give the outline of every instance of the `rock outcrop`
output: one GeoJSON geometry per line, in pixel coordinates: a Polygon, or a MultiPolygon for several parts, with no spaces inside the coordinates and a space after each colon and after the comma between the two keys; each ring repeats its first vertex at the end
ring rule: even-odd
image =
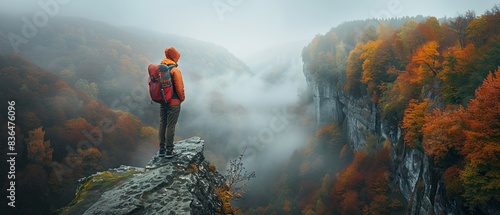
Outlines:
{"type": "Polygon", "coordinates": [[[407,214],[465,214],[462,203],[457,200],[447,199],[444,193],[444,188],[443,183],[440,179],[442,173],[440,169],[434,168],[432,160],[420,150],[406,148],[402,137],[402,132],[400,128],[392,123],[382,120],[379,114],[378,107],[367,99],[354,99],[336,88],[336,84],[328,83],[317,83],[307,69],[307,65],[305,64],[303,70],[305,77],[313,95],[313,101],[315,105],[318,127],[335,122],[342,126],[348,137],[351,148],[358,150],[362,149],[368,134],[372,134],[378,137],[382,137],[390,140],[391,144],[391,158],[392,168],[391,177],[392,185],[400,190],[409,205],[407,214]]]}
{"type": "Polygon", "coordinates": [[[125,166],[98,173],[79,180],[76,198],[71,204],[59,211],[60,214],[217,214],[223,206],[215,191],[215,187],[221,186],[224,182],[223,176],[216,171],[214,167],[205,160],[203,155],[204,141],[197,136],[186,140],[175,142],[176,156],[168,159],[153,157],[149,164],[144,168],[125,166]]]}

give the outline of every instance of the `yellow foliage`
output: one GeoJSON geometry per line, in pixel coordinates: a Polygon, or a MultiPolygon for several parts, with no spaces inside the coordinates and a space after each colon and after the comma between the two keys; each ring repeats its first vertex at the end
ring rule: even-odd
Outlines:
{"type": "Polygon", "coordinates": [[[232,195],[227,189],[220,187],[218,187],[214,189],[216,193],[222,203],[221,214],[232,214],[233,212],[234,211],[230,202],[231,197],[232,199],[232,195]]]}
{"type": "Polygon", "coordinates": [[[410,70],[415,70],[418,75],[418,80],[421,82],[427,82],[427,80],[433,76],[436,76],[441,69],[440,53],[437,50],[439,46],[438,42],[434,41],[430,41],[422,46],[423,47],[418,48],[409,65],[410,70]]]}
{"type": "Polygon", "coordinates": [[[375,57],[375,52],[382,42],[382,40],[378,40],[374,41],[370,41],[366,43],[363,47],[363,52],[360,57],[365,60],[362,66],[363,70],[362,77],[362,82],[364,83],[368,83],[374,81],[375,77],[371,76],[374,74],[371,70],[372,69],[370,66],[375,57]]]}
{"type": "Polygon", "coordinates": [[[150,139],[154,139],[152,138],[156,137],[157,131],[158,130],[150,126],[146,126],[141,128],[141,132],[140,134],[141,138],[150,139]]]}

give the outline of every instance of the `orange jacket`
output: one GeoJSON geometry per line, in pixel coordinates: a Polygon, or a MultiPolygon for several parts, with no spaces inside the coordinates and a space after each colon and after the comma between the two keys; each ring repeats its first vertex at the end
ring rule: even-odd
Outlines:
{"type": "MultiPolygon", "coordinates": [[[[178,99],[174,98],[171,100],[170,105],[174,106],[178,105],[184,101],[185,99],[184,85],[183,83],[182,74],[180,70],[176,67],[173,67],[171,71],[175,90],[178,96],[178,99]]],[[[180,57],[180,53],[176,49],[172,47],[169,47],[165,49],[165,54],[166,58],[164,58],[161,62],[161,64],[173,64],[178,65],[177,63],[180,57]]]]}

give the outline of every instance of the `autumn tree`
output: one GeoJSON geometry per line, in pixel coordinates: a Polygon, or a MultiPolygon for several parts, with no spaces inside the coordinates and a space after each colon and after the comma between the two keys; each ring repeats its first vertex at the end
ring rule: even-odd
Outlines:
{"type": "Polygon", "coordinates": [[[347,93],[357,98],[362,97],[360,96],[366,95],[366,85],[362,83],[361,79],[363,71],[362,67],[364,60],[361,56],[363,52],[364,43],[359,42],[361,43],[357,43],[353,50],[350,53],[347,60],[346,75],[347,79],[345,84],[344,89],[347,93]]]}
{"type": "Polygon", "coordinates": [[[412,31],[410,41],[411,39],[411,44],[414,44],[416,48],[422,45],[431,41],[439,41],[439,35],[441,28],[438,19],[434,17],[430,17],[425,20],[425,22],[419,23],[416,28],[412,31]]]}
{"type": "Polygon", "coordinates": [[[390,150],[388,146],[375,153],[367,154],[363,151],[357,151],[354,159],[346,168],[339,173],[336,181],[330,192],[330,196],[333,201],[332,204],[335,214],[385,214],[389,211],[400,207],[400,202],[388,195],[390,191],[388,181],[390,162],[390,150]]]}
{"type": "Polygon", "coordinates": [[[446,94],[454,97],[447,97],[447,100],[459,100],[455,103],[466,105],[469,99],[473,98],[474,92],[482,83],[483,79],[487,76],[488,72],[496,70],[499,65],[500,59],[500,8],[497,4],[491,10],[487,11],[482,15],[472,20],[469,24],[466,30],[466,44],[463,50],[453,50],[449,56],[449,61],[447,58],[447,63],[449,67],[445,67],[446,74],[443,86],[446,94]]]}
{"type": "Polygon", "coordinates": [[[85,130],[89,131],[93,129],[94,128],[85,118],[79,117],[80,118],[72,119],[68,120],[64,125],[64,131],[65,129],[64,137],[65,135],[67,141],[75,142],[77,143],[80,141],[85,139],[85,135],[81,132],[85,130]]]}
{"type": "Polygon", "coordinates": [[[465,131],[466,139],[464,143],[463,152],[467,162],[461,176],[465,186],[464,195],[471,205],[474,206],[485,203],[492,199],[500,202],[500,162],[497,161],[500,154],[500,90],[500,67],[494,74],[491,73],[487,76],[482,85],[476,92],[476,98],[470,101],[469,105],[466,111],[466,118],[465,122],[468,128],[465,131]]]}
{"type": "Polygon", "coordinates": [[[338,124],[334,122],[328,125],[324,125],[316,134],[316,137],[319,143],[323,146],[320,150],[326,150],[330,152],[339,152],[342,147],[344,144],[342,131],[338,124]]]}
{"type": "Polygon", "coordinates": [[[463,132],[464,125],[463,114],[463,108],[455,111],[447,110],[449,111],[442,111],[439,109],[435,109],[429,114],[425,114],[425,123],[422,128],[423,138],[423,147],[426,153],[434,157],[435,163],[446,168],[454,163],[456,163],[460,156],[459,153],[463,147],[463,143],[465,139],[465,136],[463,132]]]}
{"type": "Polygon", "coordinates": [[[26,140],[28,147],[28,158],[31,162],[31,163],[40,165],[48,167],[52,160],[52,156],[53,150],[50,146],[50,140],[45,141],[45,131],[42,130],[42,126],[38,128],[33,130],[29,132],[29,136],[26,140]]]}
{"type": "Polygon", "coordinates": [[[478,66],[480,56],[476,48],[473,44],[469,44],[464,47],[465,48],[459,49],[455,47],[449,48],[446,54],[444,55],[443,70],[439,77],[441,83],[441,93],[448,104],[464,104],[467,100],[473,96],[473,92],[476,86],[471,83],[473,79],[472,76],[477,75],[476,71],[478,66]]]}
{"type": "Polygon", "coordinates": [[[81,161],[81,167],[84,174],[87,175],[92,174],[102,169],[102,165],[101,160],[102,158],[101,153],[98,148],[92,147],[88,147],[90,148],[82,149],[77,149],[77,154],[79,158],[81,161]]]}
{"type": "Polygon", "coordinates": [[[380,106],[382,110],[382,116],[386,119],[390,120],[396,123],[400,121],[403,117],[406,106],[411,99],[419,98],[423,84],[423,83],[418,80],[418,75],[414,70],[400,71],[392,68],[389,72],[397,75],[396,80],[392,83],[387,84],[386,92],[384,92],[380,101],[380,106]]]}
{"type": "Polygon", "coordinates": [[[411,100],[406,109],[404,113],[403,123],[402,127],[404,130],[404,140],[406,144],[410,147],[414,147],[421,148],[422,146],[422,129],[425,123],[425,114],[427,111],[429,104],[429,100],[425,99],[422,103],[417,100],[411,100]]]}
{"type": "Polygon", "coordinates": [[[390,68],[394,67],[399,68],[399,63],[394,56],[394,50],[391,44],[392,40],[383,40],[379,39],[375,41],[370,41],[363,46],[363,53],[361,56],[364,60],[362,67],[363,71],[361,81],[367,85],[367,92],[372,95],[373,101],[378,101],[378,98],[381,94],[386,83],[393,82],[396,76],[387,72],[390,68]]]}
{"type": "Polygon", "coordinates": [[[410,62],[407,67],[408,70],[412,70],[416,72],[418,76],[418,81],[425,83],[427,83],[434,77],[442,70],[442,57],[438,50],[439,45],[437,41],[434,40],[426,43],[417,49],[416,53],[413,56],[410,62]]]}

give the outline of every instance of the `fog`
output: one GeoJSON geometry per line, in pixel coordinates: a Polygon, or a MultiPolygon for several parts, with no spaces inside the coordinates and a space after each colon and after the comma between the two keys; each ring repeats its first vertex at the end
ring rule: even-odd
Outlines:
{"type": "Polygon", "coordinates": [[[147,2],[114,0],[103,1],[93,0],[49,0],[31,1],[3,0],[0,9],[1,13],[19,14],[24,13],[33,14],[41,9],[40,2],[58,1],[60,6],[57,16],[78,16],[105,22],[118,26],[132,26],[190,37],[214,43],[225,47],[238,57],[244,60],[256,53],[275,45],[298,40],[311,40],[314,35],[327,32],[331,28],[346,21],[370,18],[384,18],[421,15],[429,15],[439,17],[452,17],[469,10],[474,10],[479,15],[494,5],[498,1],[483,1],[479,3],[468,0],[444,0],[440,1],[424,0],[419,1],[411,0],[318,0],[314,1],[298,0],[276,0],[272,1],[258,0],[210,0],[172,1],[152,0],[147,2]]]}
{"type": "Polygon", "coordinates": [[[259,59],[254,59],[250,73],[242,74],[230,73],[226,75],[207,78],[200,80],[191,80],[189,74],[184,73],[187,98],[182,107],[185,112],[181,113],[179,129],[183,132],[201,131],[211,141],[217,141],[227,146],[223,150],[213,153],[226,155],[226,159],[233,159],[246,148],[246,163],[249,169],[255,169],[276,161],[288,159],[293,150],[303,145],[308,136],[307,129],[301,127],[302,117],[297,113],[297,109],[301,107],[308,110],[308,114],[312,114],[312,103],[299,102],[301,93],[306,93],[307,86],[302,70],[303,65],[298,54],[306,43],[300,43],[288,44],[288,48],[276,47],[258,55],[267,57],[259,59]],[[274,75],[279,78],[269,78],[274,75]]]}
{"type": "MultiPolygon", "coordinates": [[[[294,150],[304,145],[311,132],[311,124],[303,119],[314,116],[311,103],[301,103],[299,94],[306,92],[306,83],[302,71],[301,50],[317,34],[321,34],[346,21],[373,18],[385,18],[424,15],[440,17],[452,17],[469,10],[474,10],[478,15],[491,8],[496,2],[492,1],[484,1],[480,4],[467,0],[448,0],[444,1],[384,0],[369,1],[353,0],[346,1],[320,0],[316,1],[294,0],[287,1],[283,0],[270,1],[258,0],[215,0],[169,1],[151,0],[146,2],[115,0],[102,1],[92,0],[59,0],[57,16],[77,16],[108,23],[112,25],[132,27],[183,36],[209,42],[224,47],[250,67],[251,71],[246,74],[231,74],[216,76],[201,80],[194,80],[188,73],[184,73],[187,99],[183,105],[179,124],[178,135],[185,138],[201,133],[203,139],[218,141],[228,146],[224,148],[212,148],[214,154],[233,155],[222,162],[227,163],[228,159],[233,159],[247,147],[245,165],[249,171],[256,170],[261,182],[272,169],[289,159],[294,150]],[[299,114],[297,107],[304,109],[299,114]]],[[[41,4],[58,0],[23,1],[13,0],[4,0],[1,4],[0,13],[8,14],[21,17],[25,14],[34,14],[42,8],[41,4]]],[[[182,62],[179,67],[182,71],[182,62]]]]}

